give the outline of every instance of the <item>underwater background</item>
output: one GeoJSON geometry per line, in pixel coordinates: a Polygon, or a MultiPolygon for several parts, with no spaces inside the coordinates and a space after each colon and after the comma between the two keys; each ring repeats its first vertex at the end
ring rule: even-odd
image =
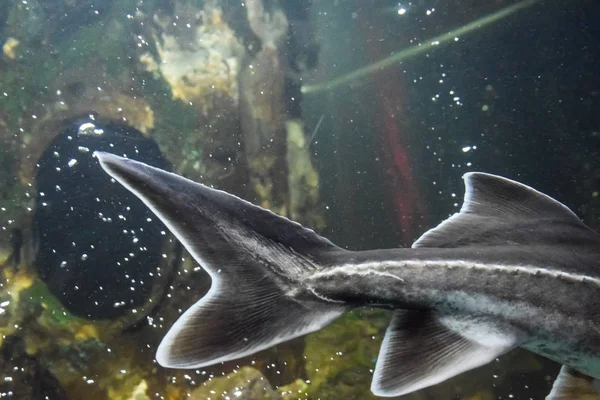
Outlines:
{"type": "MultiPolygon", "coordinates": [[[[93,151],[104,150],[146,162],[227,191],[309,226],[342,247],[358,250],[406,246],[460,208],[464,191],[461,176],[468,171],[490,172],[521,181],[565,203],[593,229],[600,229],[600,6],[596,0],[492,0],[448,0],[0,0],[0,342],[0,397],[23,399],[101,399],[124,400],[167,399],[375,399],[368,388],[389,316],[385,310],[356,309],[322,330],[246,358],[198,370],[173,370],[160,367],[154,359],[157,345],[178,316],[207,292],[211,279],[141,202],[101,171],[93,151]]],[[[515,350],[492,363],[403,399],[544,399],[560,366],[523,350],[515,350]]]]}

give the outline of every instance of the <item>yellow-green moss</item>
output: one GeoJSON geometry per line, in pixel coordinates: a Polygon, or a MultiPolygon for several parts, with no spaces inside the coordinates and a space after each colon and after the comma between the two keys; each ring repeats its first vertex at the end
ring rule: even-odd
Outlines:
{"type": "Polygon", "coordinates": [[[388,312],[380,310],[373,310],[361,309],[348,313],[326,328],[308,336],[306,340],[305,356],[306,360],[306,372],[309,382],[308,392],[311,398],[329,399],[333,400],[368,399],[374,398],[370,391],[371,378],[382,339],[389,320],[388,312]]]}

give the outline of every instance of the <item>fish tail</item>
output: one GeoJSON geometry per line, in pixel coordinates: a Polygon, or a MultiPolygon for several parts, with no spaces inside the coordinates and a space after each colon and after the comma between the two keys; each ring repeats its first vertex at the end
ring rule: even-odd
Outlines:
{"type": "Polygon", "coordinates": [[[168,332],[158,348],[156,359],[162,366],[174,368],[198,368],[243,357],[296,337],[318,330],[343,313],[345,309],[343,304],[329,302],[320,298],[302,285],[303,278],[322,268],[320,261],[325,253],[343,251],[324,238],[294,222],[225,192],[213,189],[168,172],[137,162],[105,153],[95,153],[106,172],[134,193],[159,217],[210,275],[212,282],[209,292],[182,315],[168,332]]]}

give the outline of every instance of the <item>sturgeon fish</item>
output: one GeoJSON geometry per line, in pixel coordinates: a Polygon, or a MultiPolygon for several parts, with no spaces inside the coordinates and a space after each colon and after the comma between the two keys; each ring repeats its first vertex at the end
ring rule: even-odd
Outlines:
{"type": "Polygon", "coordinates": [[[199,368],[247,356],[274,345],[320,329],[351,308],[365,306],[392,309],[392,319],[384,337],[372,379],[372,392],[381,397],[397,396],[423,389],[485,364],[519,346],[564,365],[547,399],[600,399],[594,383],[600,376],[600,235],[588,227],[565,205],[523,184],[492,174],[470,172],[464,175],[466,191],[461,210],[419,238],[411,247],[365,251],[346,251],[311,230],[235,196],[142,163],[106,153],[95,152],[104,171],[140,198],[165,224],[212,278],[210,291],[180,316],[161,342],[155,356],[160,365],[171,368],[199,368]]]}

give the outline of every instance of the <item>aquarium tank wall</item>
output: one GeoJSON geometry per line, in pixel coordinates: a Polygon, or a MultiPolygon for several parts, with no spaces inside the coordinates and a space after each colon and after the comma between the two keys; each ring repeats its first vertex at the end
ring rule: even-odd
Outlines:
{"type": "MultiPolygon", "coordinates": [[[[600,230],[600,3],[593,0],[554,1],[550,0],[401,0],[1,0],[0,5],[0,351],[0,397],[19,399],[88,400],[221,399],[322,400],[377,399],[370,386],[394,305],[356,303],[325,328],[232,360],[192,369],[167,368],[157,363],[156,349],[176,320],[210,291],[212,279],[204,267],[145,203],[102,170],[95,152],[102,151],[137,160],[234,195],[305,226],[344,249],[356,251],[408,248],[422,235],[461,209],[465,192],[463,175],[477,170],[522,182],[567,205],[589,228],[600,230]]],[[[545,399],[562,365],[517,346],[489,363],[442,382],[394,399],[545,399]]]]}

